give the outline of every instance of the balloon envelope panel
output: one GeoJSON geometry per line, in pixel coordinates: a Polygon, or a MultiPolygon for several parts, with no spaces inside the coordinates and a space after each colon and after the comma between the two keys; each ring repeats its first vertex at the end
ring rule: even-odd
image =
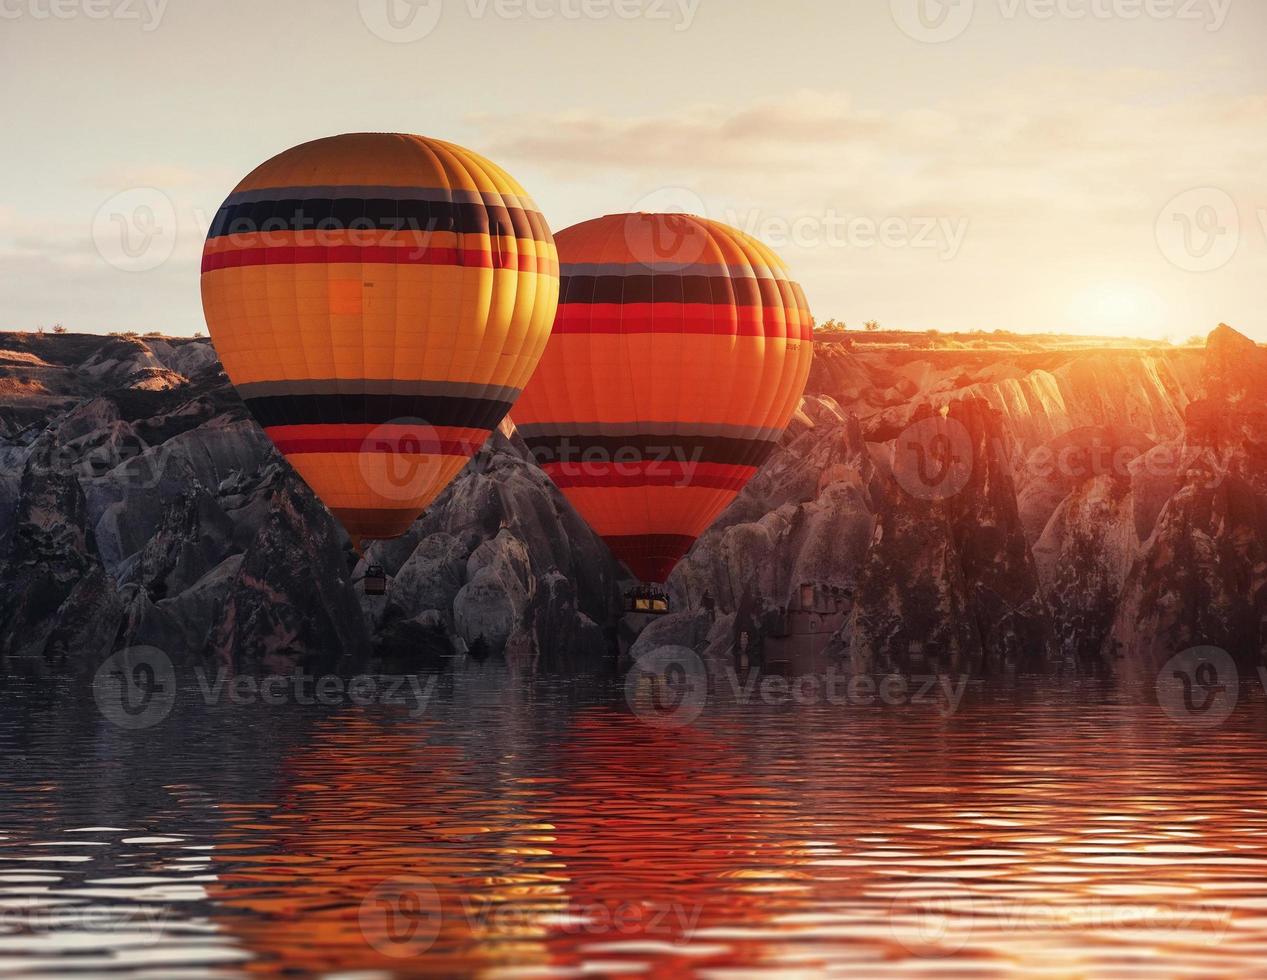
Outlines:
{"type": "Polygon", "coordinates": [[[237,186],[216,215],[204,249],[201,291],[210,335],[231,381],[273,442],[355,539],[399,537],[454,477],[513,405],[545,347],[558,300],[557,254],[548,226],[524,189],[496,165],[467,149],[437,140],[401,134],[346,134],[295,146],[261,165],[237,186]]]}
{"type": "Polygon", "coordinates": [[[559,311],[546,351],[513,414],[519,429],[535,456],[581,514],[637,576],[647,581],[663,581],[694,541],[730,503],[772,451],[800,401],[812,359],[812,318],[803,293],[779,258],[765,245],[726,225],[687,215],[632,214],[607,216],[569,228],[557,236],[562,276],[559,311]]]}

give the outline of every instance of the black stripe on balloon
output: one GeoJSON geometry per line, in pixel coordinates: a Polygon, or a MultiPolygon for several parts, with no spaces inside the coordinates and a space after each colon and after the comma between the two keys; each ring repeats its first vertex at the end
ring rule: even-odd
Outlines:
{"type": "Polygon", "coordinates": [[[634,463],[643,461],[690,463],[712,463],[760,467],[772,453],[777,444],[770,441],[717,436],[639,435],[617,436],[535,436],[524,440],[537,464],[634,463]]]}
{"type": "Polygon", "coordinates": [[[567,304],[603,303],[612,304],[648,303],[687,303],[808,310],[808,306],[798,285],[787,280],[720,276],[659,274],[652,276],[565,276],[561,278],[560,295],[567,304]]]}
{"type": "Polygon", "coordinates": [[[222,206],[212,224],[207,238],[273,232],[327,232],[348,231],[447,232],[465,234],[487,234],[546,242],[552,240],[549,230],[540,212],[504,206],[465,202],[375,199],[286,199],[239,203],[222,206]]]}
{"type": "Polygon", "coordinates": [[[268,396],[245,399],[246,407],[263,427],[290,425],[336,424],[382,424],[415,420],[434,426],[486,429],[494,429],[510,410],[513,402],[501,400],[429,396],[357,394],[306,394],[268,396]]]}

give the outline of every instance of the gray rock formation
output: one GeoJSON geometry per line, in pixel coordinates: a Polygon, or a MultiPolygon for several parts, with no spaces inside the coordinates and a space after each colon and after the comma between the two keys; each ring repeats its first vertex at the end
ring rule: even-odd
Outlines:
{"type": "Polygon", "coordinates": [[[1200,395],[1187,406],[1185,434],[1171,445],[1169,475],[1173,488],[1160,510],[1125,581],[1105,653],[1133,665],[1153,666],[1194,645],[1214,645],[1226,649],[1247,666],[1258,664],[1267,652],[1267,397],[1267,352],[1230,328],[1222,325],[1208,340],[1200,395]]]}
{"type": "MultiPolygon", "coordinates": [[[[849,590],[853,610],[829,650],[860,669],[959,668],[981,673],[1037,669],[1128,670],[1202,642],[1222,646],[1249,663],[1267,651],[1267,353],[1229,328],[1218,329],[1205,349],[855,349],[849,344],[820,345],[805,398],[778,451],[679,567],[669,584],[677,611],[638,638],[636,652],[671,642],[723,654],[739,623],[757,634],[803,582],[849,590]],[[912,493],[906,445],[913,430],[952,423],[962,428],[972,471],[945,494],[912,493]],[[706,592],[715,606],[712,618],[699,614],[706,592]]],[[[615,613],[628,577],[540,470],[508,422],[403,539],[373,544],[359,563],[344,534],[249,419],[206,340],[147,337],[34,336],[0,334],[0,670],[49,674],[93,666],[114,648],[152,644],[187,662],[217,660],[241,670],[385,663],[435,667],[454,657],[499,659],[524,672],[606,670],[614,663],[615,613]],[[387,597],[365,597],[359,586],[368,563],[381,564],[391,580],[387,597]]]]}
{"type": "Polygon", "coordinates": [[[529,457],[508,424],[403,540],[374,544],[368,558],[387,567],[393,586],[385,600],[364,597],[358,585],[366,564],[357,564],[346,536],[247,416],[207,341],[160,338],[4,335],[0,340],[0,652],[3,670],[46,673],[93,665],[115,648],[142,644],[158,646],[179,662],[219,661],[238,670],[328,669],[382,660],[403,666],[436,666],[451,656],[513,657],[535,668],[579,670],[606,662],[602,628],[618,600],[623,573],[529,457]]]}

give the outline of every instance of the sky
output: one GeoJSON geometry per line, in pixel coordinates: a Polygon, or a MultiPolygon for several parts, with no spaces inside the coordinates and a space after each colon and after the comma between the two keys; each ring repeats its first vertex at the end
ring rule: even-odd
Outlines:
{"type": "Polygon", "coordinates": [[[204,331],[198,285],[201,248],[211,217],[238,180],[266,158],[305,140],[348,131],[409,131],[461,143],[494,159],[526,186],[556,231],[593,216],[630,211],[687,210],[734,225],[774,246],[803,284],[817,319],[904,329],[1055,331],[1187,339],[1224,322],[1267,342],[1267,2],[1253,0],[482,0],[0,0],[0,84],[6,94],[0,174],[0,329],[27,330],[59,323],[74,331],[204,331]]]}

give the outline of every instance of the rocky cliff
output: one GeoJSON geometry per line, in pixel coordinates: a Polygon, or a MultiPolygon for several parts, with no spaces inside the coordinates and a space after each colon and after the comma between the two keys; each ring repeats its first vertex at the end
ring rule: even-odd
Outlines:
{"type": "MultiPolygon", "coordinates": [[[[740,626],[754,634],[804,581],[848,590],[852,609],[829,649],[861,670],[938,664],[981,672],[1061,668],[1101,672],[1210,642],[1251,661],[1267,649],[1267,352],[1223,326],[1203,349],[1137,348],[934,350],[820,344],[808,392],[779,450],[675,573],[670,585],[679,610],[647,636],[726,651],[740,626]],[[715,612],[700,615],[706,592],[715,612]]],[[[614,612],[627,577],[536,466],[509,422],[404,539],[372,546],[368,559],[384,566],[392,583],[383,599],[361,595],[363,570],[340,529],[249,420],[205,339],[0,335],[0,655],[5,672],[59,672],[92,665],[117,647],[151,643],[186,661],[218,660],[245,669],[386,662],[423,667],[459,657],[502,658],[523,670],[598,670],[610,663],[614,612]]]]}

